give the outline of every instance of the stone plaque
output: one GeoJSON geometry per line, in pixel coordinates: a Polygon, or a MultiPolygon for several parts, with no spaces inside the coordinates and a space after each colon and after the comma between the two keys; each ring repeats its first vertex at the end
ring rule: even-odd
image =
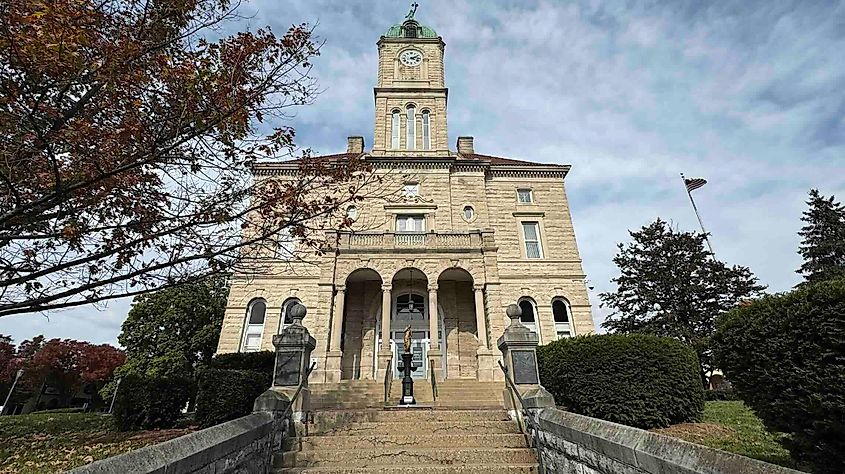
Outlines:
{"type": "Polygon", "coordinates": [[[302,358],[302,352],[298,351],[291,351],[289,352],[277,352],[276,357],[276,362],[274,382],[274,386],[297,386],[299,383],[302,358]]]}
{"type": "Polygon", "coordinates": [[[513,375],[514,383],[518,385],[521,384],[539,384],[536,360],[536,353],[532,350],[516,350],[512,351],[513,375]]]}

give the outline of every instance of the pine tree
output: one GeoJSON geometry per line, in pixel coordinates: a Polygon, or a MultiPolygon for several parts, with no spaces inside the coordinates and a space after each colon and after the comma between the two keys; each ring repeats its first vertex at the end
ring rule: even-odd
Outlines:
{"type": "Polygon", "coordinates": [[[714,367],[710,339],[714,332],[717,316],[735,307],[743,301],[757,297],[765,289],[747,267],[727,265],[717,260],[705,247],[705,234],[679,231],[670,227],[666,221],[658,220],[636,232],[629,232],[632,239],[628,244],[618,244],[619,251],[613,260],[621,274],[611,281],[617,285],[616,291],[602,293],[600,297],[604,305],[613,311],[601,326],[613,332],[624,333],[641,333],[672,337],[692,347],[697,353],[701,367],[702,382],[706,385],[714,367]]]}
{"type": "Polygon", "coordinates": [[[808,203],[809,209],[803,212],[802,221],[806,223],[798,234],[803,238],[799,251],[805,261],[797,272],[803,275],[806,283],[811,283],[845,276],[845,206],[835,200],[834,196],[826,197],[820,194],[817,189],[810,189],[808,203]]]}

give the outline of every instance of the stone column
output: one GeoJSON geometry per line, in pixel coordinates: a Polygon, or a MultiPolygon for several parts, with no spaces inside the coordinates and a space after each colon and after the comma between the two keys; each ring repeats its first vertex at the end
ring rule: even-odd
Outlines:
{"type": "Polygon", "coordinates": [[[442,356],[443,354],[439,340],[439,325],[438,302],[438,283],[432,283],[428,285],[429,299],[429,317],[430,349],[428,353],[429,372],[428,377],[433,373],[436,380],[442,380],[447,376],[444,372],[444,367],[442,367],[442,356]]]}
{"type": "MultiPolygon", "coordinates": [[[[506,313],[510,320],[510,324],[498,340],[497,345],[501,352],[507,372],[506,377],[512,381],[528,406],[526,408],[540,408],[546,406],[554,406],[554,398],[540,384],[537,362],[536,349],[539,339],[537,335],[521,323],[520,318],[522,312],[519,306],[511,303],[506,309],[506,313]]],[[[512,392],[510,384],[505,380],[504,397],[506,404],[512,415],[516,416],[522,409],[517,398],[512,392]]]]}
{"type": "Polygon", "coordinates": [[[476,322],[479,345],[477,349],[477,379],[480,381],[493,381],[495,376],[496,369],[494,351],[490,349],[488,342],[488,332],[486,320],[486,313],[484,301],[484,285],[478,284],[473,286],[474,291],[475,303],[476,322]]]}
{"type": "Polygon", "coordinates": [[[378,356],[378,374],[376,374],[376,380],[383,380],[386,370],[391,370],[390,366],[393,354],[390,349],[390,328],[392,309],[392,300],[391,296],[392,284],[382,284],[382,303],[381,332],[382,338],[378,356]]]}
{"type": "Polygon", "coordinates": [[[345,295],[345,285],[338,285],[336,288],[334,311],[332,322],[331,339],[330,351],[340,351],[341,347],[342,327],[344,315],[345,295]]]}
{"type": "Polygon", "coordinates": [[[342,333],[342,325],[344,314],[345,292],[345,286],[338,285],[334,297],[334,310],[332,315],[331,328],[331,334],[329,350],[326,356],[326,382],[330,383],[340,381],[342,376],[342,352],[340,348],[342,333]]]}
{"type": "Polygon", "coordinates": [[[289,400],[293,397],[299,386],[303,385],[298,398],[294,402],[293,412],[295,421],[303,413],[309,410],[308,370],[311,364],[311,354],[316,346],[316,341],[301,323],[307,312],[305,306],[297,304],[289,309],[293,322],[279,334],[273,336],[273,343],[276,349],[276,353],[273,382],[270,390],[282,394],[289,400]]]}

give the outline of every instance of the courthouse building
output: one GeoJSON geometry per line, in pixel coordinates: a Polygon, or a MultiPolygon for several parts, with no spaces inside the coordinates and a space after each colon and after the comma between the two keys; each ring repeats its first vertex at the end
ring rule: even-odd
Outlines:
{"type": "MultiPolygon", "coordinates": [[[[287,313],[292,304],[301,303],[309,309],[303,323],[318,342],[311,359],[318,364],[310,380],[311,385],[352,380],[381,381],[392,373],[397,379],[405,327],[411,326],[416,378],[503,380],[496,361],[501,357],[495,343],[509,321],[504,309],[514,302],[522,308],[522,322],[539,335],[540,344],[595,331],[565,189],[569,165],[533,162],[530,156],[513,159],[478,153],[472,136],[458,136],[455,150],[449,148],[447,117],[448,92],[444,67],[445,42],[433,29],[417,22],[411,13],[404,23],[391,26],[377,42],[378,66],[374,91],[375,119],[372,149],[366,148],[362,137],[349,137],[346,153],[328,157],[340,161],[361,155],[376,172],[406,177],[393,183],[397,193],[391,197],[365,199],[345,209],[357,224],[342,232],[327,231],[334,248],[312,265],[278,265],[278,272],[244,273],[234,275],[217,353],[273,350],[272,337],[291,321],[287,313]]],[[[256,179],[282,179],[298,171],[296,162],[257,164],[256,179]]]]}

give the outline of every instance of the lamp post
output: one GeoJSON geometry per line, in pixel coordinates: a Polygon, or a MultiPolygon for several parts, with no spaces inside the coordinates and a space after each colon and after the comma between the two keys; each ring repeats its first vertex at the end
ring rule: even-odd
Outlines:
{"type": "Polygon", "coordinates": [[[116,397],[122,379],[123,378],[119,377],[116,382],[115,391],[114,389],[113,395],[108,413],[111,414],[112,412],[116,397]]]}
{"type": "Polygon", "coordinates": [[[19,369],[16,374],[16,376],[10,389],[3,405],[2,412],[0,412],[0,415],[4,415],[7,410],[7,407],[10,400],[12,394],[19,379],[23,373],[23,369],[19,369]]]}

